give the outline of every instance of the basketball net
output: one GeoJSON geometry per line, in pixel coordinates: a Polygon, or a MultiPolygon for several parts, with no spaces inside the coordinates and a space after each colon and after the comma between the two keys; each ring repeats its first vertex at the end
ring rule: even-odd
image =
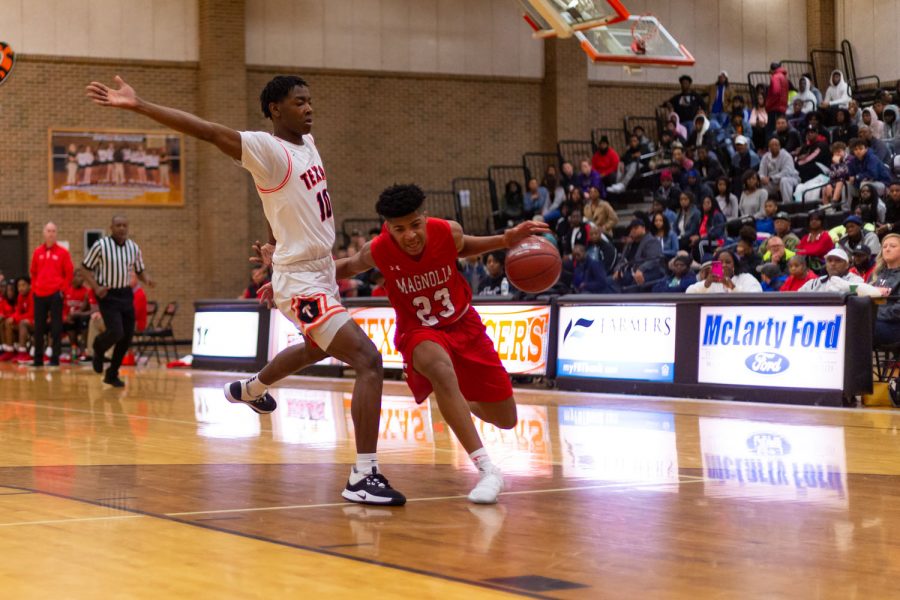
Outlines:
{"type": "Polygon", "coordinates": [[[631,50],[637,55],[645,55],[648,51],[653,49],[659,37],[659,29],[655,22],[648,18],[652,15],[646,14],[638,18],[634,23],[632,27],[632,32],[633,41],[631,45],[631,50]]]}

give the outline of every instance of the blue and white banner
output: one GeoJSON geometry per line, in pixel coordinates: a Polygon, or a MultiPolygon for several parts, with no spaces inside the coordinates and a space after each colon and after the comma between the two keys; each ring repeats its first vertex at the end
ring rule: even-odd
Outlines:
{"type": "Polygon", "coordinates": [[[743,498],[768,501],[791,501],[822,505],[833,508],[846,508],[848,502],[846,453],[843,427],[791,425],[770,422],[715,418],[699,418],[699,424],[705,495],[713,497],[743,498]]]}
{"type": "Polygon", "coordinates": [[[676,309],[674,305],[561,305],[559,309],[557,376],[596,379],[620,379],[665,382],[672,382],[674,378],[676,309]]]}
{"type": "Polygon", "coordinates": [[[781,306],[706,306],[701,308],[699,342],[698,382],[747,386],[774,387],[838,390],[843,389],[846,327],[846,310],[844,306],[781,306]]]}

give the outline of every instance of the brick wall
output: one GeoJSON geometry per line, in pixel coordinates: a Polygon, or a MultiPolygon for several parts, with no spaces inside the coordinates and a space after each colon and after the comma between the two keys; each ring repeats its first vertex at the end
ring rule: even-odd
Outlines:
{"type": "Polygon", "coordinates": [[[836,11],[835,0],[806,0],[807,24],[807,45],[809,50],[816,49],[838,49],[838,43],[836,29],[836,11]]]}

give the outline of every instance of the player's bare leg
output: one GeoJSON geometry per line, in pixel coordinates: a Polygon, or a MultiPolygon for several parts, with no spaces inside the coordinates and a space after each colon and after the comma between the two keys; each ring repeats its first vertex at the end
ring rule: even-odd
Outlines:
{"type": "Polygon", "coordinates": [[[490,460],[471,418],[471,410],[459,387],[458,380],[450,357],[440,345],[429,341],[425,341],[418,344],[413,351],[413,368],[430,381],[442,416],[467,452],[481,475],[479,482],[469,495],[470,501],[481,504],[494,504],[503,488],[503,478],[499,470],[490,460]]]}
{"type": "Polygon", "coordinates": [[[501,429],[511,429],[515,427],[517,423],[517,410],[514,396],[510,397],[501,402],[492,402],[488,403],[478,402],[469,402],[468,404],[471,411],[476,417],[501,429]]]}

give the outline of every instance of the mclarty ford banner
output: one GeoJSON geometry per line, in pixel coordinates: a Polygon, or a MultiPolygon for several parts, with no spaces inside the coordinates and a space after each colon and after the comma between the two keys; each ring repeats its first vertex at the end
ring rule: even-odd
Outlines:
{"type": "MultiPolygon", "coordinates": [[[[546,371],[546,359],[549,336],[550,306],[521,305],[507,304],[503,305],[474,305],[480,316],[504,366],[510,374],[526,374],[543,375],[546,371]]],[[[402,357],[394,346],[394,339],[396,318],[394,309],[388,306],[348,308],[350,314],[372,341],[382,356],[384,368],[400,369],[403,365],[402,357]]],[[[294,325],[277,310],[273,310],[270,332],[269,360],[284,348],[295,343],[302,343],[302,338],[294,325]]],[[[327,364],[336,364],[330,359],[326,359],[327,364]]]]}
{"type": "Polygon", "coordinates": [[[846,325],[846,308],[842,306],[710,306],[702,307],[700,321],[698,379],[699,383],[715,383],[732,385],[840,390],[843,386],[846,325]]]}
{"type": "Polygon", "coordinates": [[[748,498],[760,500],[805,502],[839,508],[847,507],[847,469],[843,427],[793,425],[732,419],[700,418],[699,423],[705,495],[713,497],[748,498]]]}
{"type": "Polygon", "coordinates": [[[621,379],[663,382],[672,382],[674,377],[676,309],[674,305],[559,305],[557,376],[602,379],[621,379]]]}

